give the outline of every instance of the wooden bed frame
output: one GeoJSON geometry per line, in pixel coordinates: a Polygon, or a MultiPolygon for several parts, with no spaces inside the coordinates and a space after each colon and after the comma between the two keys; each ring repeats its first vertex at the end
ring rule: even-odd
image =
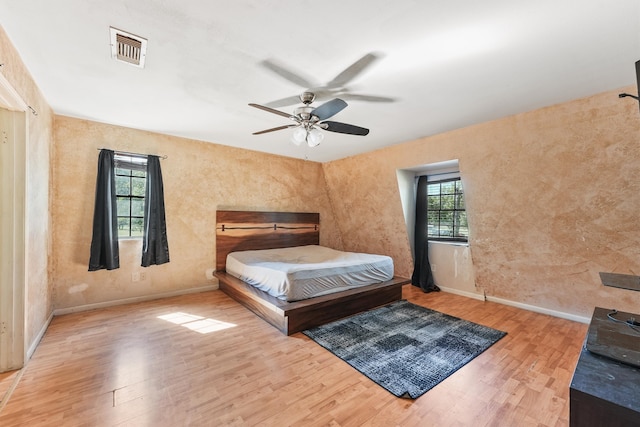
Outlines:
{"type": "Polygon", "coordinates": [[[319,213],[311,213],[236,211],[228,211],[218,210],[216,214],[216,275],[221,290],[287,335],[292,334],[376,307],[402,299],[402,286],[411,282],[405,278],[395,277],[389,281],[295,302],[287,302],[276,298],[224,272],[228,253],[235,251],[279,248],[304,245],[319,244],[319,213]]]}

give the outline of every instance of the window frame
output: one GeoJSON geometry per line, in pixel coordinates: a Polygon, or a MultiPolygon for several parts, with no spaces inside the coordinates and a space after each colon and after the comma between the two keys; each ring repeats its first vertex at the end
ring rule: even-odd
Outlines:
{"type": "MultiPolygon", "coordinates": [[[[459,173],[445,173],[447,174],[427,175],[428,184],[427,187],[427,194],[422,196],[427,198],[427,206],[429,206],[429,198],[430,194],[428,189],[430,185],[436,184],[440,184],[440,191],[438,194],[441,200],[443,195],[454,197],[454,206],[452,209],[438,209],[438,218],[441,218],[440,213],[444,212],[451,213],[452,219],[450,225],[452,227],[452,231],[456,231],[456,218],[458,217],[457,213],[463,212],[466,219],[466,202],[464,196],[464,185],[459,173]],[[464,208],[460,209],[458,204],[455,201],[457,193],[454,186],[454,191],[451,193],[442,193],[442,183],[459,182],[462,188],[462,192],[460,194],[464,208]]],[[[458,235],[459,236],[432,236],[427,233],[427,240],[430,241],[442,242],[461,243],[468,243],[468,233],[466,237],[458,235]]],[[[435,210],[427,208],[426,215],[435,210]]],[[[442,224],[439,219],[438,228],[440,230],[443,224],[442,224]]],[[[468,222],[467,224],[467,231],[468,229],[468,222]]]]}
{"type": "Polygon", "coordinates": [[[118,223],[118,240],[129,239],[142,239],[144,235],[144,221],[146,178],[146,158],[121,155],[116,153],[114,173],[117,181],[119,177],[129,178],[129,194],[120,194],[118,191],[118,186],[116,183],[116,220],[118,223]],[[144,183],[142,195],[133,195],[133,182],[138,179],[143,179],[144,183]],[[129,226],[128,229],[128,234],[122,236],[119,219],[127,217],[129,226]],[[128,215],[120,215],[121,208],[120,202],[121,199],[128,199],[128,215]],[[134,201],[141,201],[142,205],[142,215],[133,215],[134,201]],[[142,221],[142,227],[139,235],[133,233],[133,227],[134,219],[142,221]],[[126,171],[129,172],[125,174],[118,171],[126,171]]]}

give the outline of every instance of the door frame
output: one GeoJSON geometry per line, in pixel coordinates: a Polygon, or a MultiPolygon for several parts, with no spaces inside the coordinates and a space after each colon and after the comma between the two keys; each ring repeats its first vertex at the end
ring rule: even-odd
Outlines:
{"type": "Polygon", "coordinates": [[[8,371],[22,368],[26,362],[27,346],[25,331],[26,319],[25,301],[27,282],[27,223],[26,219],[27,205],[27,174],[28,106],[4,76],[0,72],[0,105],[4,130],[0,130],[0,162],[3,170],[0,174],[0,208],[2,212],[0,219],[0,233],[2,237],[0,244],[0,372],[8,371]]]}

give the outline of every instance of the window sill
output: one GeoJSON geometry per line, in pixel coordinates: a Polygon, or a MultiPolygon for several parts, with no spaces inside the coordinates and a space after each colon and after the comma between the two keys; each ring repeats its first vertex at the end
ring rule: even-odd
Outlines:
{"type": "Polygon", "coordinates": [[[455,241],[451,241],[433,240],[429,240],[428,243],[431,244],[440,244],[458,246],[462,246],[469,247],[469,242],[455,241]]]}

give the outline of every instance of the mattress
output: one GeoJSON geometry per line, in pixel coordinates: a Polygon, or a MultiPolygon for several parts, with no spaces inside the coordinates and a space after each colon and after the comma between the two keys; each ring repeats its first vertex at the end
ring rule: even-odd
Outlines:
{"type": "Polygon", "coordinates": [[[310,245],[276,249],[242,251],[229,253],[226,260],[226,272],[277,298],[288,301],[296,301],[390,280],[393,278],[394,268],[392,259],[388,256],[371,254],[340,251],[317,245],[310,245]]]}

